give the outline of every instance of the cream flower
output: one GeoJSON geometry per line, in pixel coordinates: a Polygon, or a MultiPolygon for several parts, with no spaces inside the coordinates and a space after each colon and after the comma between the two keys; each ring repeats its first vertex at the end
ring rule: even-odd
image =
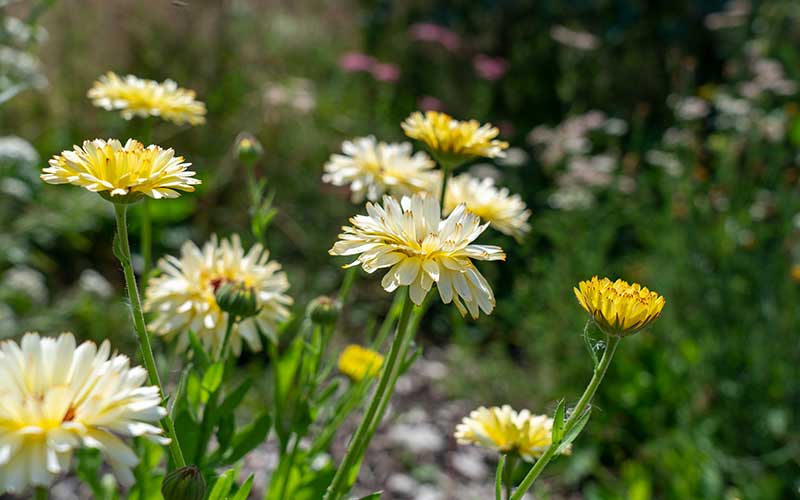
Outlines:
{"type": "Polygon", "coordinates": [[[519,240],[531,229],[528,222],[531,212],[518,194],[510,195],[508,188],[497,188],[491,178],[478,179],[468,174],[461,174],[450,179],[446,187],[445,204],[445,213],[449,213],[462,203],[466,205],[467,209],[485,221],[490,223],[492,227],[519,240]]]}
{"type": "Polygon", "coordinates": [[[349,185],[352,193],[351,198],[354,203],[363,202],[365,198],[375,202],[386,192],[394,196],[410,195],[419,192],[426,192],[434,189],[440,176],[434,169],[435,163],[423,152],[412,153],[411,143],[392,143],[378,142],[373,135],[343,142],[342,147],[343,154],[333,154],[324,167],[323,181],[338,186],[349,185]]]}
{"type": "Polygon", "coordinates": [[[289,317],[288,306],[294,302],[285,293],[289,287],[287,277],[277,262],[269,261],[269,252],[259,244],[255,245],[245,254],[238,234],[229,239],[223,239],[220,243],[215,235],[201,249],[189,240],[182,246],[180,258],[169,256],[160,260],[158,266],[164,274],[150,279],[146,292],[144,305],[145,311],[155,314],[150,326],[155,333],[170,338],[178,337],[178,348],[183,351],[189,344],[189,330],[193,331],[207,349],[214,353],[220,352],[227,324],[227,314],[221,310],[216,301],[215,292],[223,283],[237,283],[252,289],[256,296],[258,314],[236,323],[231,333],[230,341],[233,352],[237,355],[241,353],[242,337],[253,351],[259,351],[262,347],[259,331],[271,337],[275,336],[278,324],[289,317]]]}
{"type": "Polygon", "coordinates": [[[422,141],[440,161],[459,163],[475,157],[495,158],[504,156],[504,150],[508,148],[508,143],[495,139],[499,133],[498,129],[490,124],[481,124],[475,120],[459,121],[444,113],[433,111],[424,112],[413,112],[401,125],[405,133],[408,137],[422,141]]]}
{"type": "Polygon", "coordinates": [[[515,411],[508,404],[501,407],[481,407],[471,412],[456,428],[455,437],[459,444],[474,444],[503,453],[518,453],[525,461],[532,462],[539,458],[552,443],[552,433],[553,419],[545,415],[534,415],[525,409],[519,412],[515,411]]]}
{"type": "Polygon", "coordinates": [[[195,172],[187,169],[191,164],[184,161],[183,156],[175,156],[173,149],[166,149],[153,145],[146,147],[138,141],[130,139],[123,145],[116,139],[103,140],[97,139],[84,142],[82,147],[75,146],[72,151],[63,151],[61,155],[53,157],[41,175],[42,180],[51,184],[71,184],[83,187],[89,191],[101,193],[114,201],[128,198],[133,201],[145,195],[156,199],[179,197],[178,191],[192,192],[201,181],[194,178],[195,172]]]}
{"type": "Polygon", "coordinates": [[[478,217],[468,212],[462,204],[442,221],[438,202],[433,196],[417,195],[412,197],[403,197],[400,202],[389,196],[384,197],[383,206],[371,203],[366,204],[368,215],[358,215],[350,219],[353,227],[345,227],[329,253],[344,256],[358,255],[357,259],[346,267],[361,265],[368,274],[383,268],[390,268],[382,280],[382,287],[390,293],[400,286],[409,286],[410,298],[419,306],[435,283],[444,303],[454,302],[463,316],[467,312],[476,319],[481,309],[487,315],[494,309],[495,299],[490,285],[470,260],[505,260],[505,255],[500,247],[471,244],[489,225],[481,225],[478,217]]]}
{"type": "Polygon", "coordinates": [[[24,335],[19,346],[14,340],[0,343],[0,491],[21,492],[29,486],[48,486],[56,476],[69,471],[73,450],[80,447],[96,448],[101,451],[122,484],[129,485],[135,480],[130,469],[138,463],[137,455],[119,438],[125,436],[145,436],[162,444],[168,444],[156,422],[165,415],[158,388],[146,385],[147,373],[141,366],[131,367],[129,359],[122,355],[111,355],[109,342],[105,341],[99,348],[92,342],[85,342],[78,347],[72,334],[66,333],[56,338],[41,338],[36,332],[24,335]]]}
{"type": "Polygon", "coordinates": [[[196,95],[194,91],[181,88],[173,81],[168,79],[161,83],[152,80],[142,79],[132,75],[121,77],[112,72],[108,72],[97,80],[87,94],[94,105],[110,111],[119,110],[124,119],[129,120],[136,116],[144,117],[155,116],[180,125],[186,123],[197,125],[205,123],[206,108],[204,103],[196,100],[196,95]]]}

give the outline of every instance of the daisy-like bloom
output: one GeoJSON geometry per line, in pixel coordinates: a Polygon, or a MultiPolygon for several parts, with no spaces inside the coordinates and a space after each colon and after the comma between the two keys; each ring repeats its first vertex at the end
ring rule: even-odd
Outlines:
{"type": "Polygon", "coordinates": [[[468,174],[462,174],[451,178],[446,187],[445,204],[445,213],[449,213],[461,204],[466,204],[467,209],[485,221],[490,223],[492,227],[519,240],[531,229],[528,222],[531,212],[518,194],[511,195],[507,188],[498,188],[491,178],[478,179],[468,174]]]}
{"type": "Polygon", "coordinates": [[[613,282],[607,278],[600,279],[596,276],[589,280],[580,282],[577,288],[573,289],[576,297],[581,306],[590,314],[599,328],[608,335],[625,336],[633,334],[647,327],[659,317],[665,304],[665,299],[657,293],[636,283],[630,284],[623,280],[619,279],[613,282]]]}
{"type": "Polygon", "coordinates": [[[458,164],[476,157],[496,158],[504,156],[504,150],[508,148],[508,143],[495,139],[499,133],[498,129],[487,123],[482,125],[475,120],[459,121],[444,113],[435,111],[427,111],[423,113],[418,111],[411,114],[401,125],[407,136],[425,143],[434,156],[444,163],[458,164]]]}
{"type": "Polygon", "coordinates": [[[403,197],[400,202],[386,195],[382,205],[367,202],[367,215],[358,215],[350,219],[352,227],[343,227],[343,232],[329,253],[344,256],[358,255],[357,259],[346,267],[361,265],[366,272],[371,273],[379,269],[390,268],[382,280],[382,287],[389,293],[401,286],[409,286],[409,294],[414,304],[421,305],[429,290],[436,284],[443,303],[454,302],[463,316],[468,312],[476,319],[480,310],[489,315],[494,308],[495,300],[490,285],[471,260],[506,260],[501,247],[471,244],[490,224],[482,224],[477,216],[467,211],[464,204],[457,207],[442,221],[438,202],[433,196],[417,194],[412,197],[403,197]]]}
{"type": "Polygon", "coordinates": [[[384,360],[383,356],[377,352],[359,345],[353,344],[347,346],[342,352],[338,359],[338,368],[340,372],[348,377],[352,380],[357,382],[362,380],[366,377],[374,377],[379,374],[384,360]]]}
{"type": "Polygon", "coordinates": [[[129,120],[136,116],[143,117],[156,116],[179,125],[186,123],[197,125],[205,123],[206,108],[204,103],[196,100],[196,95],[194,91],[178,87],[177,83],[168,79],[161,83],[152,80],[142,79],[132,75],[122,77],[112,72],[108,72],[97,80],[87,94],[94,105],[110,111],[118,110],[124,119],[129,120]]]}
{"type": "Polygon", "coordinates": [[[412,154],[412,147],[410,143],[392,143],[378,142],[373,135],[343,142],[342,147],[343,154],[333,154],[324,167],[323,181],[338,186],[349,185],[352,193],[351,198],[354,203],[363,202],[365,198],[371,201],[376,201],[387,192],[393,196],[411,195],[417,192],[427,192],[433,190],[439,181],[440,174],[434,170],[435,164],[423,151],[412,154]]]}
{"type": "Polygon", "coordinates": [[[289,317],[288,306],[294,302],[285,292],[289,289],[288,279],[277,262],[269,261],[269,252],[257,243],[246,254],[237,234],[230,239],[219,241],[215,235],[201,249],[189,240],[182,246],[180,258],[169,256],[160,260],[158,267],[164,273],[149,280],[143,308],[155,315],[150,325],[152,331],[169,339],[178,338],[178,350],[185,350],[189,344],[189,330],[193,331],[207,350],[215,354],[221,352],[228,316],[217,303],[215,294],[222,285],[230,283],[239,285],[255,294],[257,314],[237,322],[230,334],[230,348],[238,356],[241,352],[243,338],[254,352],[262,348],[259,331],[274,339],[278,324],[289,317]]]}
{"type": "Polygon", "coordinates": [[[64,151],[50,160],[49,167],[43,169],[41,179],[50,184],[73,184],[98,193],[115,202],[133,202],[146,195],[155,199],[179,197],[178,191],[192,192],[201,181],[195,178],[195,172],[187,169],[192,164],[185,161],[182,156],[175,156],[173,149],[164,149],[155,145],[145,146],[136,140],[130,139],[123,145],[116,139],[103,140],[97,139],[90,141],[84,141],[82,147],[74,146],[73,150],[64,151]]]}
{"type": "Polygon", "coordinates": [[[525,409],[519,412],[515,411],[508,404],[501,407],[481,407],[471,412],[456,428],[455,437],[459,444],[474,444],[503,453],[516,453],[526,461],[532,462],[539,458],[551,444],[553,419],[545,415],[534,415],[525,409]]]}
{"type": "Polygon", "coordinates": [[[131,470],[138,462],[137,456],[120,437],[145,436],[161,444],[168,444],[156,422],[167,413],[162,407],[158,387],[146,385],[147,371],[140,366],[131,367],[129,359],[122,355],[112,355],[108,341],[103,342],[99,348],[92,342],[85,342],[78,346],[72,334],[66,333],[56,338],[41,338],[37,333],[27,333],[20,342],[6,341],[0,344],[0,491],[20,493],[29,486],[48,486],[56,476],[68,472],[74,448],[86,447],[99,449],[113,469],[120,482],[129,486],[135,481],[131,470]]]}

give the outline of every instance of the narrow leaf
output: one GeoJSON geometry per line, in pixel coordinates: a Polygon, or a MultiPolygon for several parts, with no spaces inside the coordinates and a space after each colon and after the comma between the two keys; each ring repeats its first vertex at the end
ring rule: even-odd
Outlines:
{"type": "Polygon", "coordinates": [[[253,484],[254,477],[252,473],[248,477],[244,484],[241,486],[237,492],[230,500],[247,500],[247,499],[252,488],[253,484]]]}
{"type": "Polygon", "coordinates": [[[580,417],[575,423],[572,428],[568,430],[560,446],[557,448],[556,453],[559,454],[563,453],[567,448],[578,436],[589,421],[591,414],[591,407],[589,407],[580,417]]]}
{"type": "Polygon", "coordinates": [[[204,374],[202,380],[202,387],[209,393],[213,393],[217,391],[222,381],[224,370],[224,364],[221,362],[216,362],[209,367],[204,374]]]}
{"type": "Polygon", "coordinates": [[[552,438],[552,442],[556,443],[560,443],[564,436],[564,432],[565,400],[561,399],[558,404],[553,418],[552,438]]]}
{"type": "Polygon", "coordinates": [[[264,413],[252,423],[241,429],[234,437],[232,441],[232,448],[229,454],[225,458],[225,462],[229,464],[234,463],[265,440],[270,430],[272,421],[268,413],[264,413]]]}
{"type": "Polygon", "coordinates": [[[234,470],[228,470],[217,479],[209,495],[208,500],[226,500],[227,498],[233,483],[233,478],[234,470]]]}

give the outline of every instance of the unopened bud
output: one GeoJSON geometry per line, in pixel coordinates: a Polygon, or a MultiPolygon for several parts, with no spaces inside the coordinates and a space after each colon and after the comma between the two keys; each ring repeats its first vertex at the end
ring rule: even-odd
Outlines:
{"type": "Polygon", "coordinates": [[[308,306],[309,316],[313,322],[322,325],[333,325],[337,320],[341,311],[341,303],[337,300],[331,298],[327,296],[319,296],[311,301],[308,306]]]}
{"type": "Polygon", "coordinates": [[[206,484],[202,474],[197,467],[192,465],[177,469],[168,474],[163,481],[161,489],[162,494],[165,500],[204,500],[206,489],[206,484]]]}
{"type": "Polygon", "coordinates": [[[239,283],[228,282],[221,285],[217,290],[215,294],[216,301],[221,310],[235,317],[242,319],[248,318],[254,316],[258,313],[259,309],[255,292],[253,288],[239,283]]]}
{"type": "Polygon", "coordinates": [[[247,132],[242,132],[237,136],[235,148],[236,157],[244,164],[250,165],[256,162],[263,153],[263,148],[259,141],[251,134],[247,132]]]}

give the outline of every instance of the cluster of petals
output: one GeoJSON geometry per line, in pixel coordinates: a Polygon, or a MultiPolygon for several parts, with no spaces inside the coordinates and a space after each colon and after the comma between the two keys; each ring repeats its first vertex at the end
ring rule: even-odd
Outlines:
{"type": "Polygon", "coordinates": [[[489,222],[494,229],[519,239],[531,230],[528,222],[531,212],[518,194],[511,195],[507,188],[498,188],[491,177],[480,179],[465,173],[454,177],[448,181],[445,197],[445,213],[449,213],[461,204],[465,204],[468,210],[477,215],[483,220],[489,222]]]}
{"type": "Polygon", "coordinates": [[[74,146],[74,150],[67,150],[51,159],[41,175],[42,180],[51,184],[70,184],[80,186],[90,191],[106,194],[112,199],[130,196],[136,197],[145,195],[155,199],[179,197],[178,191],[192,192],[201,181],[195,178],[195,172],[187,169],[192,164],[186,162],[182,156],[175,156],[174,150],[152,145],[145,147],[142,143],[130,138],[124,145],[116,139],[103,140],[96,139],[91,141],[84,141],[83,146],[74,146]]]}
{"type": "Polygon", "coordinates": [[[150,327],[156,333],[170,339],[178,337],[178,350],[185,350],[189,344],[189,330],[193,331],[208,350],[215,353],[220,352],[225,337],[228,315],[217,304],[215,293],[224,283],[235,283],[252,290],[256,298],[258,313],[254,316],[236,322],[230,336],[231,348],[236,355],[241,354],[242,338],[253,351],[262,349],[261,334],[273,337],[277,334],[278,325],[289,317],[289,307],[293,301],[286,293],[289,287],[289,282],[279,263],[269,260],[269,252],[260,244],[253,245],[246,253],[237,234],[230,239],[219,240],[215,235],[201,249],[189,240],[182,246],[180,257],[168,256],[160,260],[158,266],[162,274],[150,279],[145,296],[144,309],[154,315],[150,327]]]}
{"type": "Polygon", "coordinates": [[[129,486],[135,481],[130,469],[138,464],[137,456],[120,437],[144,436],[162,444],[169,444],[156,422],[167,413],[162,407],[159,387],[146,385],[147,373],[141,366],[131,367],[127,356],[112,354],[108,340],[98,347],[93,342],[85,342],[78,346],[72,334],[66,333],[56,338],[41,337],[35,333],[27,333],[20,342],[6,341],[0,344],[0,491],[20,493],[30,486],[48,486],[57,476],[68,472],[74,450],[81,447],[98,449],[110,465],[121,483],[129,486]]]}
{"type": "Polygon", "coordinates": [[[472,242],[489,226],[467,210],[465,205],[460,205],[442,220],[438,201],[433,196],[419,194],[399,200],[385,196],[382,204],[366,203],[367,215],[358,215],[350,219],[352,226],[346,226],[330,251],[331,255],[358,256],[349,266],[361,265],[368,274],[388,267],[381,286],[390,293],[401,286],[408,286],[411,300],[419,306],[435,283],[443,303],[454,302],[463,316],[468,311],[472,317],[478,317],[480,311],[490,314],[495,306],[494,294],[488,282],[475,266],[471,260],[505,260],[505,255],[500,247],[489,245],[477,245],[472,242]]]}
{"type": "Polygon", "coordinates": [[[424,113],[418,111],[411,114],[401,125],[406,135],[411,138],[421,141],[440,159],[451,158],[462,160],[478,157],[494,158],[504,156],[504,150],[508,148],[508,143],[496,139],[499,133],[498,129],[490,124],[481,124],[475,120],[459,121],[444,113],[435,111],[428,111],[424,113]]]}
{"type": "Polygon", "coordinates": [[[651,324],[660,316],[665,304],[664,297],[637,283],[630,284],[620,279],[613,281],[607,278],[600,279],[595,275],[591,280],[581,281],[577,288],[573,289],[576,297],[581,306],[590,314],[599,328],[609,335],[624,336],[638,332],[651,324]]]}

